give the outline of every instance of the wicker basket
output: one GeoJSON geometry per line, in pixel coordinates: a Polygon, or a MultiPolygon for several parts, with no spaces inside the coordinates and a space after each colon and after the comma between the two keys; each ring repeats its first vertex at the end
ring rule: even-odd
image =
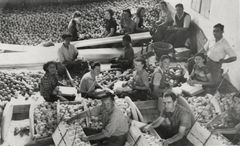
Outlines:
{"type": "Polygon", "coordinates": [[[162,55],[167,55],[171,52],[173,51],[173,46],[171,44],[163,42],[156,42],[152,44],[151,47],[153,47],[155,53],[157,58],[161,58],[162,55]]]}

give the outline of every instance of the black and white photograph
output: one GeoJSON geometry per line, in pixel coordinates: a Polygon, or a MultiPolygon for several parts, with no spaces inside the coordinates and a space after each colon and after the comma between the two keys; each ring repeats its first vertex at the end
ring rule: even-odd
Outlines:
{"type": "Polygon", "coordinates": [[[0,0],[0,146],[240,146],[240,0],[235,0],[0,0]]]}

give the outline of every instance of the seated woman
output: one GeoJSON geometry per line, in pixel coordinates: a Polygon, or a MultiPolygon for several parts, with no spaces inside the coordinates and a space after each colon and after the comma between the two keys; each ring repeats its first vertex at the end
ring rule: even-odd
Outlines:
{"type": "Polygon", "coordinates": [[[167,3],[165,1],[161,1],[160,4],[160,10],[161,8],[159,15],[159,20],[155,22],[155,25],[154,23],[153,27],[150,32],[152,36],[153,41],[155,42],[162,41],[164,39],[167,27],[172,25],[174,21],[170,11],[168,8],[167,3]]]}
{"type": "Polygon", "coordinates": [[[131,10],[129,9],[125,9],[127,10],[123,10],[122,16],[120,21],[121,25],[121,28],[120,33],[123,34],[130,34],[135,32],[135,22],[130,18],[132,17],[131,10]]]}
{"type": "Polygon", "coordinates": [[[136,32],[145,32],[149,30],[144,26],[144,21],[145,11],[146,11],[144,7],[139,7],[137,10],[135,20],[136,28],[136,32]]]}
{"type": "Polygon", "coordinates": [[[203,85],[207,92],[211,92],[211,88],[213,91],[213,87],[214,83],[213,82],[211,73],[209,71],[207,66],[206,65],[206,59],[204,54],[203,53],[199,53],[195,55],[194,60],[195,64],[193,68],[191,75],[190,73],[190,77],[188,81],[188,82],[190,85],[199,84],[203,85]]]}
{"type": "Polygon", "coordinates": [[[54,102],[58,100],[64,101],[68,100],[62,96],[61,95],[59,91],[59,90],[58,86],[60,85],[58,81],[57,72],[57,63],[52,61],[51,61],[44,64],[43,69],[45,71],[45,75],[41,78],[40,87],[40,93],[44,98],[47,102],[54,102]]]}
{"type": "Polygon", "coordinates": [[[79,11],[75,11],[73,15],[72,14],[72,18],[70,22],[69,23],[68,27],[68,31],[72,36],[71,41],[77,41],[79,38],[78,34],[78,30],[77,23],[78,25],[81,21],[80,20],[81,13],[79,11]]]}
{"type": "Polygon", "coordinates": [[[160,14],[159,20],[156,22],[157,26],[171,26],[173,23],[174,22],[170,11],[168,8],[167,3],[165,1],[161,1],[160,4],[160,6],[161,10],[159,16],[160,14]]]}
{"type": "Polygon", "coordinates": [[[104,19],[105,25],[105,30],[103,36],[104,37],[110,37],[116,35],[117,25],[116,21],[113,17],[114,13],[113,10],[109,9],[107,10],[106,10],[104,15],[105,21],[104,19]]]}
{"type": "Polygon", "coordinates": [[[113,65],[111,65],[111,68],[119,68],[123,70],[125,70],[129,69],[133,67],[134,53],[134,51],[131,45],[131,37],[127,34],[125,35],[124,35],[122,39],[122,43],[124,47],[124,51],[123,56],[121,56],[116,60],[114,60],[112,61],[113,65]]]}
{"type": "Polygon", "coordinates": [[[148,96],[148,94],[150,90],[149,85],[148,74],[146,70],[145,71],[146,65],[146,61],[142,58],[137,58],[135,61],[135,70],[133,74],[133,78],[130,80],[124,85],[123,86],[129,85],[132,88],[133,92],[129,95],[130,97],[133,101],[140,100],[146,100],[148,96]]]}

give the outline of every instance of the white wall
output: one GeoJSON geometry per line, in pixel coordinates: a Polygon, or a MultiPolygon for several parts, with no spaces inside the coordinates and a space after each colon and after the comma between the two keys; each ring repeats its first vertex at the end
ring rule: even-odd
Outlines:
{"type": "Polygon", "coordinates": [[[238,60],[235,62],[227,64],[224,64],[223,67],[225,71],[229,68],[229,73],[230,81],[239,91],[240,89],[240,1],[238,0],[212,0],[211,5],[210,14],[209,18],[207,18],[203,16],[191,9],[191,4],[192,0],[165,0],[168,2],[174,7],[177,3],[181,3],[184,5],[185,9],[186,12],[190,13],[191,16],[193,21],[197,24],[198,24],[208,38],[212,38],[213,37],[212,32],[212,26],[218,23],[222,23],[225,27],[225,31],[224,35],[238,55],[238,60]]]}

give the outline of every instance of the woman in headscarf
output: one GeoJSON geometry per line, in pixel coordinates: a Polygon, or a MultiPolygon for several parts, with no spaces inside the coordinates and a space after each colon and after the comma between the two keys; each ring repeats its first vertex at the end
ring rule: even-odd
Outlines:
{"type": "Polygon", "coordinates": [[[144,25],[144,21],[145,11],[146,11],[144,7],[139,7],[137,10],[135,20],[136,26],[135,30],[136,28],[136,32],[146,32],[148,30],[144,25]]]}

